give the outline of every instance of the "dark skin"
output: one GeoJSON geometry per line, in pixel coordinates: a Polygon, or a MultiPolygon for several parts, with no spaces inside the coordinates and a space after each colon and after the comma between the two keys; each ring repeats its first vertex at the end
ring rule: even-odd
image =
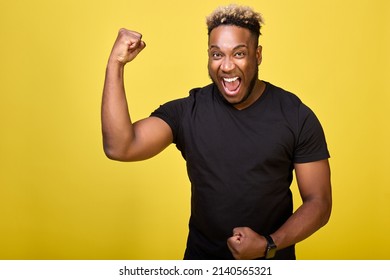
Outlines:
{"type": "MultiPolygon", "coordinates": [[[[122,161],[136,161],[151,158],[165,149],[173,140],[172,132],[168,124],[159,118],[149,117],[133,123],[129,114],[124,86],[124,71],[125,65],[133,60],[146,46],[140,33],[133,31],[121,29],[115,42],[107,64],[102,103],[102,128],[104,151],[110,159],[122,161]]],[[[264,82],[258,79],[258,67],[262,59],[262,47],[257,45],[257,40],[247,29],[230,25],[222,25],[212,30],[209,37],[208,53],[209,57],[208,67],[210,76],[217,86],[222,96],[238,110],[244,109],[252,105],[263,93],[265,86],[264,82]]],[[[302,203],[295,213],[278,229],[270,235],[279,249],[295,244],[307,238],[327,223],[330,216],[332,204],[330,174],[328,159],[302,164],[294,164],[295,172],[302,203]]],[[[232,236],[227,241],[227,245],[236,259],[252,259],[263,257],[266,249],[266,242],[265,238],[248,227],[237,227],[232,230],[232,236]]]]}
{"type": "Polygon", "coordinates": [[[240,110],[250,106],[261,96],[265,88],[264,82],[258,79],[258,65],[260,65],[262,60],[262,47],[257,45],[257,38],[247,29],[230,25],[221,25],[211,31],[209,38],[208,57],[209,55],[208,65],[209,75],[218,88],[223,97],[236,108],[240,110]],[[226,85],[231,79],[237,79],[236,83],[240,86],[234,91],[229,91],[226,85]]]}

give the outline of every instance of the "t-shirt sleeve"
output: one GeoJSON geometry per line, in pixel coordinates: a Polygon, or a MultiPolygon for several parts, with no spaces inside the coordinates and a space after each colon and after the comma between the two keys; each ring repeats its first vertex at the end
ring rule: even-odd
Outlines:
{"type": "Polygon", "coordinates": [[[326,159],[330,157],[324,132],[322,126],[320,122],[312,110],[305,105],[301,103],[299,110],[299,131],[298,136],[297,143],[294,155],[294,163],[303,163],[316,161],[326,159]]]}
{"type": "Polygon", "coordinates": [[[184,97],[183,99],[179,99],[171,101],[159,106],[155,111],[151,113],[151,116],[160,118],[161,119],[167,123],[170,127],[172,131],[173,137],[173,143],[177,143],[177,138],[180,127],[180,119],[181,121],[186,110],[185,109],[185,105],[187,101],[184,97]]]}

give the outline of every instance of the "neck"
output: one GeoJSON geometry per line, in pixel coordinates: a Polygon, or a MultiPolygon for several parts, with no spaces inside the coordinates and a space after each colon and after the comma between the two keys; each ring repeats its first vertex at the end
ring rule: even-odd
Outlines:
{"type": "Polygon", "coordinates": [[[265,89],[265,83],[262,81],[258,79],[256,79],[252,89],[253,90],[249,91],[245,99],[240,102],[233,105],[236,109],[241,110],[249,107],[259,99],[263,93],[265,89]]]}

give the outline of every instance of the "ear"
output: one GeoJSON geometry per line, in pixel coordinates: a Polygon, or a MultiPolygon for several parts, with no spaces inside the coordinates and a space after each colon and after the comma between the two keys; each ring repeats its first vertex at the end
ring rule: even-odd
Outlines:
{"type": "Polygon", "coordinates": [[[263,46],[259,45],[256,50],[256,56],[258,65],[260,65],[262,61],[262,47],[263,46]]]}

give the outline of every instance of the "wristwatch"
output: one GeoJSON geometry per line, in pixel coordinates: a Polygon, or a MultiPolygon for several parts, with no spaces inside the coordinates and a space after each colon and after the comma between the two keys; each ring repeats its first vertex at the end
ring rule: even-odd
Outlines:
{"type": "Polygon", "coordinates": [[[265,259],[270,259],[274,257],[276,252],[277,247],[274,242],[271,236],[267,235],[263,237],[265,237],[267,241],[267,245],[265,253],[265,259]]]}

